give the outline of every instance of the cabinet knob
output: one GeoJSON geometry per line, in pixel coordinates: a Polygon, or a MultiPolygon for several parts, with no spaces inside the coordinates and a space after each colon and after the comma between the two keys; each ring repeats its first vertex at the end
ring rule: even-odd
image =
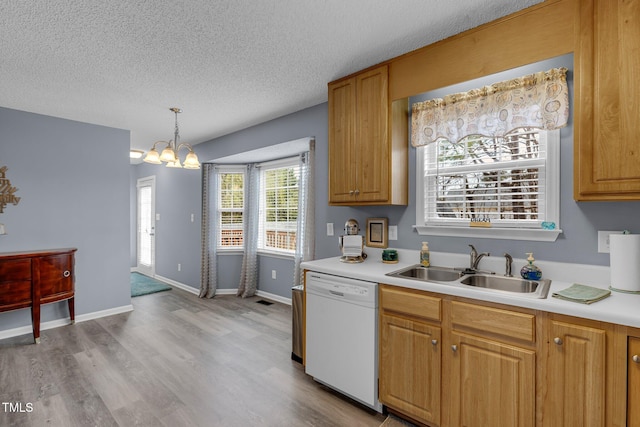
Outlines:
{"type": "Polygon", "coordinates": [[[633,355],[632,357],[632,361],[636,363],[640,363],[640,356],[638,355],[633,355]]]}
{"type": "Polygon", "coordinates": [[[438,344],[438,340],[437,339],[433,339],[431,342],[434,346],[438,344]]]}
{"type": "Polygon", "coordinates": [[[63,276],[66,278],[70,276],[71,274],[69,270],[65,270],[63,273],[63,276]]]}
{"type": "Polygon", "coordinates": [[[356,188],[355,193],[356,196],[359,195],[360,191],[357,189],[356,188]]]}
{"type": "Polygon", "coordinates": [[[453,352],[456,352],[458,348],[457,349],[457,345],[452,345],[451,347],[453,352]]]}
{"type": "Polygon", "coordinates": [[[354,194],[354,190],[350,190],[349,193],[350,196],[353,196],[354,194]]]}
{"type": "Polygon", "coordinates": [[[558,345],[562,345],[563,343],[562,339],[558,337],[555,337],[554,339],[554,343],[558,345]]]}

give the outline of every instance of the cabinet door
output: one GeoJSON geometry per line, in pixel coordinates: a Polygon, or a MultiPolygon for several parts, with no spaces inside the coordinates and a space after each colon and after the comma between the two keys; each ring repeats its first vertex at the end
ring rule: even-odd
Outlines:
{"type": "Polygon", "coordinates": [[[357,163],[355,189],[357,202],[384,202],[389,200],[390,186],[390,153],[388,85],[388,66],[382,66],[356,76],[356,110],[357,114],[354,151],[355,155],[354,159],[357,163]]]}
{"type": "Polygon", "coordinates": [[[535,351],[499,343],[478,337],[474,337],[452,332],[451,349],[446,351],[451,357],[451,389],[447,390],[450,395],[450,425],[470,427],[494,427],[535,426],[535,351]]]}
{"type": "Polygon", "coordinates": [[[55,255],[38,258],[35,259],[38,265],[39,276],[38,281],[40,292],[40,300],[42,304],[73,296],[74,277],[73,276],[73,260],[74,258],[72,254],[65,254],[61,255],[55,255]]]}
{"type": "Polygon", "coordinates": [[[640,426],[640,338],[630,337],[628,343],[628,365],[627,370],[628,374],[627,385],[628,389],[627,406],[628,426],[640,426]]]}
{"type": "Polygon", "coordinates": [[[390,315],[381,315],[381,339],[379,400],[386,405],[400,411],[422,422],[433,424],[440,424],[441,342],[441,331],[439,327],[390,315]]]}
{"type": "Polygon", "coordinates": [[[640,111],[640,81],[637,77],[637,71],[640,67],[640,56],[632,53],[640,50],[640,0],[582,0],[577,3],[579,10],[579,31],[575,56],[576,70],[574,74],[576,93],[574,108],[576,120],[574,152],[574,199],[579,200],[640,200],[640,148],[637,141],[640,125],[638,118],[640,111]]]}
{"type": "Polygon", "coordinates": [[[548,391],[544,406],[544,426],[573,427],[601,426],[605,425],[605,376],[606,372],[605,357],[606,331],[586,326],[554,320],[550,320],[549,329],[550,344],[547,365],[546,380],[548,391]]]}
{"type": "Polygon", "coordinates": [[[329,85],[328,99],[329,145],[329,203],[341,203],[354,201],[356,162],[354,155],[353,146],[355,139],[355,117],[356,90],[355,77],[329,85]]]}

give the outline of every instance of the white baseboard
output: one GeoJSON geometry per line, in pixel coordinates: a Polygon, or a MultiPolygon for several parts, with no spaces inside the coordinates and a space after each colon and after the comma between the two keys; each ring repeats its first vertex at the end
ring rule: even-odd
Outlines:
{"type": "Polygon", "coordinates": [[[292,301],[291,298],[288,298],[277,295],[262,291],[258,290],[257,289],[256,295],[260,297],[278,302],[288,305],[292,305],[292,301]]]}
{"type": "Polygon", "coordinates": [[[76,322],[82,322],[96,319],[122,313],[129,312],[134,310],[133,305],[129,304],[124,306],[118,307],[80,315],[76,315],[76,322]]]}
{"type": "MultiPolygon", "coordinates": [[[[127,312],[133,311],[133,307],[130,303],[129,305],[94,312],[75,316],[76,323],[82,322],[127,312]]],[[[32,325],[27,325],[20,327],[0,331],[0,340],[17,336],[34,333],[32,325]]],[[[41,323],[40,328],[41,331],[47,330],[71,324],[70,318],[65,318],[63,319],[58,319],[41,323]]]]}
{"type": "Polygon", "coordinates": [[[153,278],[163,282],[171,286],[178,288],[195,295],[199,295],[199,289],[194,288],[190,286],[174,280],[155,274],[153,278]]]}
{"type": "MultiPolygon", "coordinates": [[[[167,284],[186,291],[199,296],[199,290],[192,287],[168,278],[159,275],[155,275],[154,278],[163,282],[167,284]]],[[[281,296],[258,290],[257,289],[256,295],[263,298],[282,303],[287,305],[291,305],[291,298],[286,298],[281,296]]],[[[216,295],[234,295],[237,293],[237,289],[216,289],[216,295]]]]}

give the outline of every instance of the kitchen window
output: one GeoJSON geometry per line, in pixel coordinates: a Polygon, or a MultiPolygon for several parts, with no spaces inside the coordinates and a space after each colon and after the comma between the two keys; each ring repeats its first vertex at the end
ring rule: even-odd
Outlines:
{"type": "Polygon", "coordinates": [[[552,222],[558,228],[559,192],[559,130],[544,131],[528,128],[520,128],[503,137],[467,136],[455,144],[444,139],[417,149],[418,190],[417,229],[425,234],[436,234],[476,236],[489,235],[504,238],[527,235],[529,239],[546,239],[544,233],[536,238],[535,234],[543,231],[543,225],[550,229],[552,222]],[[491,226],[484,231],[472,226],[474,222],[491,226]]]}
{"type": "Polygon", "coordinates": [[[299,160],[298,157],[260,164],[260,197],[258,250],[266,252],[288,255],[293,255],[296,248],[296,236],[298,216],[298,202],[300,173],[299,160]]]}
{"type": "Polygon", "coordinates": [[[416,147],[417,179],[416,230],[421,234],[430,235],[550,241],[554,241],[561,232],[559,228],[560,150],[560,128],[566,126],[569,114],[569,98],[566,78],[567,68],[560,67],[533,73],[478,88],[412,103],[411,144],[416,147]]]}
{"type": "Polygon", "coordinates": [[[234,168],[220,167],[218,174],[218,210],[217,214],[218,228],[217,244],[219,250],[243,250],[244,213],[244,189],[245,173],[244,168],[234,168]]]}

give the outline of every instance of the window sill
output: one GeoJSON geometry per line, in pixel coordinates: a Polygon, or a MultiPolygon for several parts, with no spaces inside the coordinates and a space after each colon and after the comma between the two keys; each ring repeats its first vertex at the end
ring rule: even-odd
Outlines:
{"type": "Polygon", "coordinates": [[[217,254],[220,255],[241,255],[245,252],[241,249],[231,249],[227,248],[221,249],[223,248],[218,248],[217,250],[217,254]]]}
{"type": "Polygon", "coordinates": [[[267,257],[283,259],[290,260],[294,260],[295,256],[294,254],[290,254],[279,252],[272,251],[258,250],[258,255],[261,256],[267,256],[267,257]]]}
{"type": "Polygon", "coordinates": [[[419,235],[443,236],[454,237],[469,237],[495,239],[536,241],[551,242],[556,241],[562,230],[558,229],[551,230],[537,229],[504,228],[492,227],[487,228],[479,227],[464,227],[442,226],[423,226],[413,225],[419,235]]]}

